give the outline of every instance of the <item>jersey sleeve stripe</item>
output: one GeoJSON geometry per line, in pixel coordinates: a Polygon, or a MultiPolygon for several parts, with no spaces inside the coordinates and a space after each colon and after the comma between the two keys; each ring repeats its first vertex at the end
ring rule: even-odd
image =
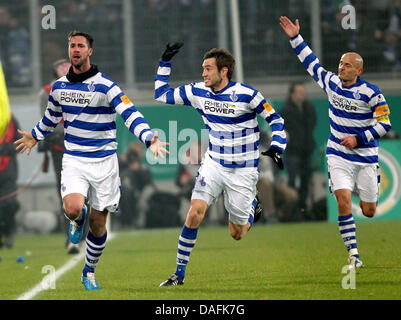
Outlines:
{"type": "Polygon", "coordinates": [[[168,91],[169,91],[170,88],[168,84],[165,84],[159,87],[155,90],[155,99],[158,99],[159,98],[168,91]]]}
{"type": "Polygon", "coordinates": [[[169,104],[175,104],[174,94],[174,90],[169,90],[166,95],[166,103],[169,104]]]}
{"type": "Polygon", "coordinates": [[[180,96],[182,99],[185,105],[190,106],[191,106],[191,103],[188,98],[187,95],[186,91],[185,86],[180,86],[179,89],[180,96]]]}

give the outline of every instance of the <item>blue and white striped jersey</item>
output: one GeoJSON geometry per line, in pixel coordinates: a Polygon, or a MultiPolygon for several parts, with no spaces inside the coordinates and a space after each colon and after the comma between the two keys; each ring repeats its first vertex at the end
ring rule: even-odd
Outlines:
{"type": "Polygon", "coordinates": [[[360,165],[378,164],[378,156],[379,138],[385,135],[391,128],[390,120],[388,116],[390,112],[386,101],[382,93],[378,87],[370,83],[359,77],[356,83],[350,86],[343,86],[342,82],[337,74],[325,70],[320,64],[318,59],[303,39],[300,34],[291,39],[290,43],[302,64],[317,83],[324,90],[328,97],[329,103],[330,135],[328,139],[326,154],[329,158],[331,156],[338,157],[349,162],[360,165]],[[363,141],[363,145],[351,149],[341,145],[341,138],[352,135],[356,136],[359,135],[363,141]]]}
{"type": "Polygon", "coordinates": [[[62,118],[64,119],[65,153],[74,156],[85,157],[93,160],[109,156],[117,152],[116,127],[116,111],[121,115],[127,128],[148,146],[154,134],[141,113],[135,107],[129,99],[114,82],[98,71],[96,74],[81,82],[70,82],[65,75],[54,83],[49,98],[47,108],[43,117],[32,130],[33,137],[37,140],[42,140],[52,132],[62,118]]]}
{"type": "Polygon", "coordinates": [[[166,103],[193,106],[201,115],[209,134],[209,147],[207,151],[208,156],[225,167],[231,168],[248,167],[257,167],[259,156],[259,130],[256,114],[260,114],[268,123],[272,130],[272,145],[282,153],[286,147],[286,135],[284,129],[284,120],[271,106],[258,91],[247,85],[230,81],[226,87],[217,93],[200,82],[184,85],[174,89],[169,86],[169,77],[171,70],[171,62],[160,61],[155,83],[155,100],[166,103]]]}

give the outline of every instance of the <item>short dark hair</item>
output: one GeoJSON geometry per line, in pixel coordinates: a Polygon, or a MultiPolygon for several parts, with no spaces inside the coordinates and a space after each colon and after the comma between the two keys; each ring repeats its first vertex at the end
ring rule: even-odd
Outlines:
{"type": "Polygon", "coordinates": [[[204,57],[204,61],[206,59],[215,58],[216,60],[216,64],[219,72],[224,67],[228,67],[228,71],[227,76],[229,80],[231,80],[234,70],[235,64],[235,60],[231,53],[229,51],[222,49],[213,48],[205,53],[204,57]]]}
{"type": "Polygon", "coordinates": [[[86,38],[88,45],[89,48],[91,48],[93,47],[94,39],[90,34],[77,30],[73,30],[75,31],[71,31],[68,35],[68,41],[70,41],[72,37],[78,36],[82,36],[86,38]]]}

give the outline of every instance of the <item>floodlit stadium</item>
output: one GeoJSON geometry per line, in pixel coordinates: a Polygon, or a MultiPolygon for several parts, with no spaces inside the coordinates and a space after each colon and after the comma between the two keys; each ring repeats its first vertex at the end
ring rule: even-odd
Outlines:
{"type": "Polygon", "coordinates": [[[150,300],[154,303],[144,305],[148,314],[198,316],[252,313],[247,301],[290,300],[399,300],[401,289],[399,232],[401,217],[401,1],[239,0],[98,0],[20,1],[2,0],[0,8],[0,300],[150,300]],[[170,309],[171,301],[191,301],[191,309],[170,309]],[[214,307],[214,300],[231,300],[234,307],[214,307]],[[236,60],[233,70],[229,63],[231,55],[213,48],[227,49],[236,60]]]}

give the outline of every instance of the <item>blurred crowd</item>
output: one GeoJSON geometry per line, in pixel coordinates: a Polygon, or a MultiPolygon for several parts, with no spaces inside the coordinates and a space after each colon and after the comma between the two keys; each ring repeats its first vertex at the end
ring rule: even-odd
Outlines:
{"type": "Polygon", "coordinates": [[[360,52],[368,68],[365,72],[384,72],[401,71],[401,0],[368,1],[364,0],[348,0],[344,1],[330,0],[325,0],[323,8],[323,19],[322,30],[323,50],[334,53],[329,55],[325,55],[325,63],[334,68],[337,64],[338,58],[342,52],[349,51],[355,51],[360,52]],[[343,13],[337,9],[339,1],[345,4],[351,4],[355,7],[356,13],[356,29],[345,32],[341,27],[341,21],[347,13],[343,13]]]}
{"type": "MultiPolygon", "coordinates": [[[[218,21],[216,0],[134,0],[132,8],[132,36],[134,40],[136,80],[140,82],[153,82],[154,65],[167,41],[181,41],[185,43],[180,65],[176,67],[175,77],[181,80],[199,78],[199,63],[205,50],[218,46],[218,21]]],[[[368,68],[367,72],[384,72],[399,71],[401,67],[401,0],[322,0],[321,5],[322,60],[327,69],[336,70],[339,55],[346,51],[358,51],[365,59],[368,68]],[[342,28],[341,21],[347,13],[342,13],[341,9],[348,4],[352,4],[356,10],[356,30],[346,30],[342,28]]],[[[94,61],[115,81],[124,81],[124,61],[123,2],[119,0],[59,0],[53,4],[56,9],[56,30],[41,30],[40,37],[41,63],[44,83],[50,81],[51,75],[46,66],[54,61],[65,57],[65,36],[73,29],[81,29],[94,35],[96,50],[94,61]]],[[[279,29],[278,16],[285,14],[293,19],[298,18],[302,21],[304,38],[311,40],[310,12],[311,12],[310,0],[245,0],[240,2],[240,12],[244,69],[247,78],[303,74],[303,69],[293,57],[287,40],[279,29]]],[[[0,57],[3,62],[7,81],[10,87],[32,87],[32,60],[31,51],[30,8],[31,2],[27,0],[16,1],[6,0],[0,3],[0,57]]],[[[39,1],[39,6],[47,5],[47,1],[39,1]]],[[[226,22],[228,34],[230,22],[229,18],[226,22]]],[[[42,17],[39,10],[38,17],[42,17]]]]}
{"type": "Polygon", "coordinates": [[[18,87],[31,85],[32,78],[30,46],[29,21],[28,17],[29,9],[25,1],[18,9],[14,4],[0,4],[0,58],[2,62],[6,80],[8,85],[18,87]],[[21,15],[19,11],[26,13],[26,14],[21,15]]]}

